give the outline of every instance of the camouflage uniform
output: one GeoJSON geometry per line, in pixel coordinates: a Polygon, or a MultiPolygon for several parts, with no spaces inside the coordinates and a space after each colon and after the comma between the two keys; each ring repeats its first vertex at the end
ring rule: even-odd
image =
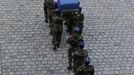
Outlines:
{"type": "Polygon", "coordinates": [[[67,68],[72,68],[72,64],[71,66],[72,62],[72,58],[73,60],[72,53],[75,52],[79,47],[78,46],[79,42],[79,38],[80,40],[82,36],[76,33],[72,34],[72,35],[68,40],[67,42],[70,44],[70,47],[68,51],[68,62],[69,60],[68,64],[69,62],[69,67],[67,68]]]}
{"type": "Polygon", "coordinates": [[[67,27],[67,32],[72,32],[73,28],[73,27],[76,23],[76,16],[75,12],[69,12],[71,13],[67,13],[65,16],[65,24],[67,27]],[[70,16],[71,16],[71,17],[70,18],[70,16]]]}
{"type": "Polygon", "coordinates": [[[75,33],[69,38],[69,42],[67,43],[69,43],[71,47],[76,48],[78,48],[78,40],[80,36],[81,35],[79,35],[75,33]]]}
{"type": "Polygon", "coordinates": [[[79,67],[76,72],[76,75],[94,75],[94,66],[92,65],[83,65],[79,67]]]}
{"type": "Polygon", "coordinates": [[[88,52],[86,50],[78,49],[77,51],[73,53],[73,67],[74,73],[76,73],[76,69],[82,65],[84,64],[84,58],[88,56],[88,52]]]}
{"type": "Polygon", "coordinates": [[[44,21],[48,22],[48,18],[49,14],[48,13],[50,9],[54,7],[54,1],[52,0],[44,0],[43,6],[44,8],[44,12],[46,20],[44,21]]]}
{"type": "Polygon", "coordinates": [[[55,48],[56,50],[57,46],[58,48],[61,41],[61,39],[63,28],[63,23],[62,25],[63,21],[63,20],[61,16],[59,15],[54,15],[52,21],[52,32],[53,38],[53,42],[52,42],[54,46],[54,50],[55,48]]]}
{"type": "Polygon", "coordinates": [[[76,51],[78,49],[71,47],[70,47],[68,51],[68,66],[69,64],[68,69],[72,69],[72,65],[73,57],[72,53],[76,51]]]}

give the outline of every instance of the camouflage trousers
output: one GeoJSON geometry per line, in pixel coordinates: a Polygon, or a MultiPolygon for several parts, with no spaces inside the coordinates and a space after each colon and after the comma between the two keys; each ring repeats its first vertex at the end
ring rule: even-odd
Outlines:
{"type": "Polygon", "coordinates": [[[54,45],[54,48],[59,47],[60,41],[61,43],[62,31],[54,31],[52,32],[53,38],[52,44],[54,45]]]}
{"type": "Polygon", "coordinates": [[[72,67],[73,57],[72,53],[76,51],[74,48],[70,47],[68,51],[68,63],[70,67],[72,67]]]}

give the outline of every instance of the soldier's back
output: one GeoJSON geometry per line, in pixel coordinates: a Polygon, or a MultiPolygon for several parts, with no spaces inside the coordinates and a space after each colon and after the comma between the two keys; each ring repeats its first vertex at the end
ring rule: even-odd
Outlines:
{"type": "Polygon", "coordinates": [[[76,60],[76,62],[77,62],[82,65],[84,63],[84,59],[87,55],[88,57],[88,52],[85,50],[77,50],[74,54],[74,56],[76,60]]]}
{"type": "Polygon", "coordinates": [[[79,34],[73,33],[71,37],[70,38],[70,45],[76,48],[78,47],[78,44],[79,40],[78,42],[80,35],[79,34]]]}
{"type": "Polygon", "coordinates": [[[87,55],[88,57],[88,52],[85,50],[75,50],[77,51],[73,53],[73,57],[74,61],[73,60],[74,65],[73,66],[74,70],[75,70],[79,67],[84,64],[84,59],[87,55]]]}
{"type": "Polygon", "coordinates": [[[87,50],[79,50],[78,52],[78,56],[83,57],[89,56],[88,55],[88,54],[87,50]]]}

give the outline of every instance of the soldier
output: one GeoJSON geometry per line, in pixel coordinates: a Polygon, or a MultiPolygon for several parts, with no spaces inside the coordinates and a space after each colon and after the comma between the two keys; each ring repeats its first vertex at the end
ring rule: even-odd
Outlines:
{"type": "Polygon", "coordinates": [[[77,26],[75,29],[74,27],[74,32],[70,33],[69,34],[70,37],[69,38],[67,41],[68,44],[69,42],[70,46],[70,47],[68,51],[68,58],[69,64],[68,69],[71,69],[72,68],[71,63],[72,65],[72,53],[76,51],[78,49],[80,49],[78,48],[85,44],[83,42],[83,37],[79,34],[80,32],[79,28],[77,26]]]}
{"type": "Polygon", "coordinates": [[[54,6],[53,3],[54,5],[54,1],[52,0],[44,0],[43,6],[44,8],[45,20],[46,23],[48,23],[48,13],[50,9],[54,6]]]}
{"type": "Polygon", "coordinates": [[[69,43],[71,47],[76,48],[78,48],[79,39],[83,39],[84,38],[80,35],[81,31],[80,33],[80,28],[79,27],[75,27],[72,33],[71,31],[69,34],[69,37],[67,41],[67,43],[69,43]]]}
{"type": "Polygon", "coordinates": [[[69,63],[68,69],[72,69],[72,65],[73,57],[73,53],[75,53],[79,48],[82,49],[84,48],[84,44],[83,41],[85,40],[80,39],[78,44],[78,48],[76,48],[70,47],[68,51],[68,65],[69,63]]]}
{"type": "Polygon", "coordinates": [[[47,8],[47,4],[46,0],[44,0],[43,6],[44,10],[45,18],[45,22],[48,23],[48,13],[47,15],[48,11],[47,10],[48,6],[47,8]]]}
{"type": "Polygon", "coordinates": [[[84,62],[84,65],[82,65],[77,69],[76,74],[77,75],[94,75],[94,70],[95,72],[94,67],[93,65],[89,65],[90,63],[90,57],[86,57],[84,60],[85,64],[84,62]]]}
{"type": "Polygon", "coordinates": [[[70,47],[68,51],[68,67],[66,68],[71,69],[72,69],[72,59],[73,61],[72,53],[76,51],[78,49],[76,48],[70,47]]]}
{"type": "Polygon", "coordinates": [[[84,64],[84,58],[88,56],[88,52],[85,50],[83,50],[83,47],[80,47],[77,51],[73,53],[73,70],[76,75],[76,72],[77,68],[84,64]]]}
{"type": "Polygon", "coordinates": [[[52,33],[53,39],[52,44],[53,42],[54,48],[52,49],[56,50],[56,48],[59,48],[59,45],[61,41],[61,39],[63,28],[63,20],[61,15],[59,11],[57,10],[55,15],[53,16],[52,21],[52,30],[53,28],[52,33]]]}

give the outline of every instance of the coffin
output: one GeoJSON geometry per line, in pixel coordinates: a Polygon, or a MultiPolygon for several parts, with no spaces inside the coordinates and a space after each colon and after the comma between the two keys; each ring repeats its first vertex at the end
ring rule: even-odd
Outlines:
{"type": "Polygon", "coordinates": [[[70,11],[79,11],[80,6],[78,5],[80,4],[78,0],[58,0],[57,3],[57,7],[61,12],[70,11]]]}

